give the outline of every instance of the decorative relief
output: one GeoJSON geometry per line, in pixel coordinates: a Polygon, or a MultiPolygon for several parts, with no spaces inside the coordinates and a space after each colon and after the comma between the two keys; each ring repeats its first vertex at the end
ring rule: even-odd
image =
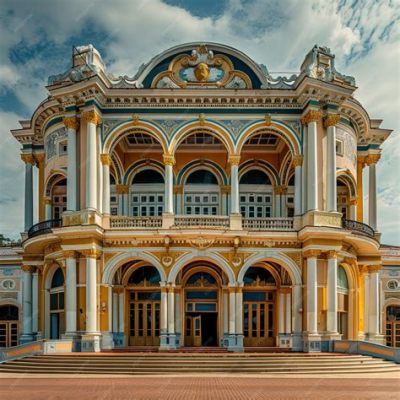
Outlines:
{"type": "Polygon", "coordinates": [[[67,138],[67,131],[65,127],[61,127],[48,135],[45,140],[45,146],[46,160],[48,160],[52,158],[57,155],[57,146],[58,142],[67,138]]]}
{"type": "Polygon", "coordinates": [[[106,119],[108,120],[104,120],[102,126],[102,136],[103,140],[107,137],[110,132],[118,125],[124,122],[126,122],[129,120],[125,119],[106,119]]]}
{"type": "Polygon", "coordinates": [[[156,124],[170,139],[172,136],[173,132],[177,130],[179,126],[186,122],[186,121],[181,120],[169,119],[149,119],[148,121],[153,123],[156,124]]]}
{"type": "Polygon", "coordinates": [[[251,81],[245,73],[235,70],[231,61],[227,56],[220,54],[215,55],[213,51],[208,49],[204,44],[192,50],[191,55],[183,54],[179,55],[172,60],[167,71],[162,72],[153,80],[152,87],[161,88],[195,88],[199,87],[214,88],[223,87],[237,89],[251,88],[251,81]]]}
{"type": "Polygon", "coordinates": [[[312,122],[317,122],[320,120],[321,120],[322,115],[321,111],[317,110],[309,110],[303,117],[300,122],[304,125],[306,125],[312,122]]]}
{"type": "Polygon", "coordinates": [[[237,138],[242,130],[248,125],[254,122],[255,121],[243,120],[221,120],[217,121],[220,122],[226,127],[228,131],[232,133],[235,138],[237,138]]]}
{"type": "Polygon", "coordinates": [[[210,247],[214,244],[215,240],[216,239],[207,239],[201,236],[194,239],[189,239],[188,242],[192,247],[202,250],[206,249],[210,247]]]}
{"type": "Polygon", "coordinates": [[[292,253],[286,253],[284,254],[295,262],[297,266],[301,267],[302,263],[302,254],[299,252],[294,253],[290,252],[292,253]]]}

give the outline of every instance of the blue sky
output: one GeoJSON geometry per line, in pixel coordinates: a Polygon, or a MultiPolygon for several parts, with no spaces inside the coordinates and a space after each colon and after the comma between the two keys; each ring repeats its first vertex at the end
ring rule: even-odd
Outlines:
{"type": "Polygon", "coordinates": [[[70,65],[72,46],[91,43],[100,51],[109,71],[115,74],[134,75],[138,67],[156,54],[172,46],[189,41],[215,41],[236,47],[272,71],[297,72],[306,53],[316,44],[329,46],[336,56],[336,65],[339,71],[355,77],[358,88],[356,95],[373,118],[383,119],[383,127],[395,130],[383,147],[382,158],[378,165],[378,219],[384,242],[400,245],[400,122],[398,115],[400,106],[400,2],[392,0],[379,1],[375,0],[218,0],[88,0],[84,2],[80,0],[2,0],[0,7],[0,232],[16,238],[22,229],[24,171],[20,156],[19,144],[13,139],[9,131],[19,126],[18,120],[29,119],[36,106],[47,96],[45,85],[49,75],[61,73],[70,65]]]}

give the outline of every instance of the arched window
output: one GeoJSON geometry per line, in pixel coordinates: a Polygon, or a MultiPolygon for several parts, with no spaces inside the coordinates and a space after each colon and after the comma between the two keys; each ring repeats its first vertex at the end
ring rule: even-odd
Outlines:
{"type": "Polygon", "coordinates": [[[128,283],[132,285],[151,286],[158,286],[161,279],[160,275],[156,267],[150,266],[142,267],[137,269],[133,272],[129,278],[128,283]]]}
{"type": "Polygon", "coordinates": [[[50,339],[59,339],[64,332],[65,334],[65,323],[64,300],[64,284],[65,280],[63,272],[59,266],[54,273],[51,281],[50,290],[50,339]]]}
{"type": "Polygon", "coordinates": [[[216,280],[210,273],[204,272],[197,272],[190,276],[188,280],[187,281],[187,285],[190,286],[213,286],[217,285],[217,281],[216,280]]]}
{"type": "Polygon", "coordinates": [[[0,348],[5,347],[16,346],[18,343],[18,327],[19,311],[17,306],[9,304],[0,306],[0,348]]]}
{"type": "Polygon", "coordinates": [[[140,171],[134,175],[131,188],[131,214],[134,216],[161,216],[163,212],[164,200],[164,179],[161,173],[154,169],[149,168],[140,171]]]}
{"type": "Polygon", "coordinates": [[[243,217],[248,218],[267,218],[272,216],[272,190],[271,181],[268,175],[264,171],[257,169],[252,169],[243,174],[239,181],[240,199],[240,210],[243,217]]]}
{"type": "Polygon", "coordinates": [[[260,267],[250,267],[247,271],[243,279],[245,286],[260,286],[277,285],[274,278],[270,271],[264,268],[260,267]]]}
{"type": "Polygon", "coordinates": [[[67,178],[61,179],[53,185],[51,194],[52,202],[52,219],[59,219],[64,211],[66,211],[67,203],[67,192],[66,194],[67,178]]]}
{"type": "Polygon", "coordinates": [[[342,213],[342,217],[346,219],[350,218],[350,195],[348,187],[346,184],[341,178],[337,179],[337,208],[338,212],[342,213]]]}
{"type": "Polygon", "coordinates": [[[220,191],[217,178],[211,171],[205,169],[201,169],[192,172],[186,179],[184,191],[185,191],[185,213],[188,215],[216,215],[220,213],[220,191]]]}

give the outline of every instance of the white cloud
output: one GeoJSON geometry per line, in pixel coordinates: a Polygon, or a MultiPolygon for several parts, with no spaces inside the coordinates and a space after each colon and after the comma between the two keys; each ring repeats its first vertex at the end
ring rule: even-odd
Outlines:
{"type": "MultiPolygon", "coordinates": [[[[102,50],[109,72],[133,75],[141,63],[146,62],[156,54],[176,44],[193,41],[214,41],[233,46],[246,53],[258,62],[263,63],[272,71],[297,71],[307,52],[317,43],[329,46],[336,55],[336,63],[340,72],[354,75],[360,88],[356,96],[364,105],[373,118],[384,118],[384,127],[394,128],[396,132],[384,147],[383,155],[378,168],[379,208],[380,225],[384,240],[400,245],[400,228],[391,222],[396,215],[400,215],[400,174],[395,174],[399,169],[400,144],[398,133],[400,129],[398,116],[400,86],[399,79],[400,61],[399,45],[400,25],[398,21],[400,17],[400,2],[378,2],[370,0],[328,2],[324,0],[250,1],[230,0],[223,14],[217,17],[200,18],[192,15],[184,9],[165,4],[158,0],[120,0],[116,1],[96,0],[83,3],[79,0],[71,0],[67,2],[9,0],[3,2],[0,29],[0,86],[14,92],[17,97],[30,111],[45,97],[44,85],[47,75],[62,72],[70,56],[69,49],[66,45],[72,37],[82,37],[80,45],[87,41],[82,32],[99,31],[99,42],[92,43],[102,50]],[[31,54],[27,50],[27,60],[15,63],[10,55],[17,44],[29,50],[36,44],[37,54],[31,54]],[[50,55],[43,50],[43,42],[54,50],[54,55],[50,55]]],[[[10,128],[18,126],[16,118],[13,122],[8,120],[10,128]]],[[[6,151],[0,148],[0,157],[6,151]]],[[[2,137],[9,134],[3,130],[2,137]]]]}

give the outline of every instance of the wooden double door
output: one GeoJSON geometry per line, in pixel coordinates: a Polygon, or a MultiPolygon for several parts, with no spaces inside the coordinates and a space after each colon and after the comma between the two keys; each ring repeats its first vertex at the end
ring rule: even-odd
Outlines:
{"type": "Polygon", "coordinates": [[[392,347],[400,347],[400,306],[391,305],[387,307],[386,312],[386,345],[392,347]]]}
{"type": "Polygon", "coordinates": [[[207,347],[214,346],[218,346],[218,335],[217,322],[218,320],[216,312],[206,312],[200,313],[186,314],[185,319],[185,346],[194,347],[199,347],[203,346],[207,347]]]}
{"type": "Polygon", "coordinates": [[[274,293],[262,292],[244,292],[243,311],[243,324],[244,346],[247,347],[267,347],[275,345],[275,323],[274,325],[275,310],[274,293]]]}
{"type": "Polygon", "coordinates": [[[0,321],[0,348],[5,347],[9,347],[18,345],[18,321],[0,321]]]}
{"type": "Polygon", "coordinates": [[[156,300],[147,300],[143,301],[139,300],[135,300],[129,302],[129,346],[159,346],[160,342],[160,301],[156,300]]]}

